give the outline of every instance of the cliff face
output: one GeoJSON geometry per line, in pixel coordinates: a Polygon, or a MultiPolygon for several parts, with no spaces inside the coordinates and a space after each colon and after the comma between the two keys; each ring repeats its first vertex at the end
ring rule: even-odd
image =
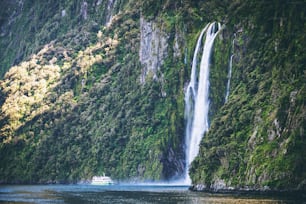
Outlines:
{"type": "Polygon", "coordinates": [[[305,139],[306,116],[305,101],[305,2],[291,2],[268,4],[264,2],[214,1],[130,1],[108,0],[66,1],[62,3],[51,1],[33,2],[25,0],[20,1],[4,1],[1,5],[1,32],[0,45],[1,76],[0,103],[1,107],[0,124],[0,182],[76,182],[104,172],[116,179],[137,181],[179,178],[184,174],[185,158],[184,89],[189,80],[193,50],[199,33],[208,22],[218,21],[226,25],[216,38],[211,61],[210,82],[210,130],[203,138],[199,154],[189,171],[194,184],[202,184],[209,188],[269,188],[274,189],[293,188],[305,188],[305,166],[306,162],[305,139]],[[233,54],[230,96],[225,103],[229,62],[233,54]]]}
{"type": "Polygon", "coordinates": [[[233,44],[231,50],[233,57],[233,74],[229,99],[221,108],[212,119],[210,130],[204,137],[199,155],[192,165],[191,171],[192,179],[200,188],[223,189],[305,189],[305,149],[306,144],[305,135],[305,75],[305,36],[304,32],[305,28],[305,12],[301,9],[306,7],[304,2],[291,2],[270,4],[264,3],[249,3],[232,5],[233,12],[229,20],[228,26],[233,22],[233,44]]]}
{"type": "MultiPolygon", "coordinates": [[[[175,21],[165,28],[163,20],[155,21],[140,13],[140,4],[132,2],[133,6],[116,1],[69,1],[63,4],[46,1],[22,8],[14,17],[9,17],[17,24],[29,22],[29,26],[37,26],[28,17],[39,18],[40,27],[33,31],[25,25],[23,38],[26,46],[19,63],[15,60],[9,61],[17,64],[6,71],[5,62],[2,71],[7,73],[1,81],[1,112],[0,123],[1,145],[0,149],[2,157],[0,178],[1,182],[74,182],[104,173],[116,179],[129,180],[153,180],[170,179],[182,174],[184,165],[183,140],[183,102],[183,78],[184,66],[177,66],[180,62],[173,62],[174,56],[166,61],[167,54],[172,52],[175,32],[168,32],[176,27],[175,21]],[[32,39],[37,40],[37,45],[29,45],[32,39]],[[51,10],[44,11],[47,7],[51,10]],[[166,81],[171,78],[171,82],[166,81]]],[[[6,20],[1,28],[7,33],[19,32],[19,27],[6,20]]],[[[4,33],[1,43],[6,44],[11,38],[13,43],[18,43],[21,37],[4,33]]],[[[18,55],[19,51],[1,48],[5,51],[1,57],[6,58],[6,53],[13,56],[18,55]]],[[[31,4],[27,0],[24,5],[31,4]]],[[[9,6],[15,8],[18,4],[9,6]]]]}

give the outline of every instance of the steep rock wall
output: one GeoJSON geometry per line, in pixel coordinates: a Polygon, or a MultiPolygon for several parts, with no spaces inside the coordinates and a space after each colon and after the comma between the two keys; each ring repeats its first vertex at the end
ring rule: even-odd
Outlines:
{"type": "Polygon", "coordinates": [[[235,11],[229,20],[228,27],[236,36],[234,43],[235,55],[233,59],[233,77],[230,96],[228,101],[213,118],[209,132],[203,139],[200,152],[191,169],[191,176],[195,184],[195,189],[203,189],[220,190],[224,189],[267,190],[305,190],[305,148],[305,82],[305,67],[303,51],[304,37],[303,31],[305,26],[302,22],[305,18],[304,12],[301,8],[305,4],[291,3],[280,3],[270,4],[249,2],[232,5],[235,11]],[[247,11],[252,11],[252,16],[248,15],[247,11]]]}
{"type": "Polygon", "coordinates": [[[182,175],[184,167],[184,87],[188,83],[191,69],[190,64],[197,37],[203,26],[210,22],[216,21],[226,25],[216,40],[211,62],[210,83],[210,130],[201,143],[200,153],[189,172],[194,183],[214,189],[304,189],[305,183],[305,42],[305,4],[301,1],[272,2],[258,1],[152,1],[124,1],[99,0],[54,2],[50,0],[33,3],[28,1],[1,1],[1,36],[0,43],[1,79],[0,100],[1,109],[0,122],[1,139],[0,150],[0,181],[4,183],[74,182],[104,173],[116,179],[136,181],[178,178],[182,175]],[[232,81],[229,98],[225,104],[225,95],[229,61],[234,49],[232,81]],[[147,35],[142,37],[147,29],[147,35]]]}
{"type": "MultiPolygon", "coordinates": [[[[103,2],[86,1],[55,5],[50,0],[43,5],[35,4],[27,10],[23,10],[20,16],[27,16],[34,10],[39,13],[46,7],[53,5],[62,8],[48,11],[49,18],[39,19],[46,24],[61,23],[71,28],[66,32],[59,28],[53,36],[54,41],[48,41],[48,36],[29,52],[36,53],[7,71],[1,83],[1,114],[0,118],[1,144],[0,151],[3,156],[0,165],[0,183],[38,183],[75,182],[105,173],[116,179],[131,181],[154,181],[164,179],[168,180],[182,174],[184,158],[182,143],[183,117],[177,107],[183,105],[174,99],[183,96],[181,84],[181,69],[172,69],[177,66],[166,61],[166,53],[173,49],[166,44],[172,44],[173,38],[166,38],[167,34],[161,28],[164,20],[159,20],[160,23],[140,17],[137,4],[130,5],[107,1],[103,2]],[[145,83],[141,83],[140,78],[143,69],[147,69],[146,62],[153,62],[158,81],[147,75],[145,83]],[[112,17],[109,23],[105,25],[105,9],[109,3],[114,3],[116,9],[123,5],[126,9],[118,13],[112,12],[112,17]],[[139,21],[145,21],[145,26],[153,30],[148,34],[154,36],[147,46],[141,46],[141,30],[144,24],[139,21]],[[149,55],[140,60],[139,47],[145,48],[149,55]],[[172,79],[176,79],[176,88],[172,88],[172,79]],[[69,20],[72,11],[78,14],[69,20]],[[77,20],[76,27],[71,25],[77,20]],[[49,42],[40,47],[45,41],[49,42]],[[164,51],[159,55],[160,50],[164,51]]],[[[45,37],[46,31],[43,26],[35,35],[45,37]]],[[[24,40],[30,34],[25,30],[24,40]]],[[[12,31],[17,32],[16,28],[12,27],[12,31]]]]}
{"type": "MultiPolygon", "coordinates": [[[[145,81],[148,76],[153,78],[153,80],[158,80],[164,76],[159,72],[164,60],[167,56],[167,41],[169,37],[166,33],[162,32],[158,27],[156,23],[146,21],[143,16],[140,19],[140,41],[139,56],[140,62],[143,66],[142,73],[140,77],[140,82],[145,84],[145,81]]],[[[159,80],[162,81],[162,79],[159,80]]]]}

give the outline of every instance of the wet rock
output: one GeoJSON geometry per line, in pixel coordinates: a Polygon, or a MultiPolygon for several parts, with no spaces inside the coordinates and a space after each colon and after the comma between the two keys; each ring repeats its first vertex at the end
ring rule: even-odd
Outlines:
{"type": "Polygon", "coordinates": [[[167,51],[168,43],[167,44],[168,37],[166,33],[162,32],[156,23],[147,21],[142,17],[140,19],[140,28],[141,34],[139,54],[139,58],[143,68],[142,73],[139,81],[143,84],[148,76],[152,76],[154,80],[159,80],[158,73],[163,62],[167,55],[167,51]]]}

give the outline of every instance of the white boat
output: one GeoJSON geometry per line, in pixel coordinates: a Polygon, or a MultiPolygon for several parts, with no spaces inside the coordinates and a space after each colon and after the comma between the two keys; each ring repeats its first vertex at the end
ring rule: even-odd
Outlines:
{"type": "Polygon", "coordinates": [[[113,185],[114,183],[110,177],[104,175],[102,176],[94,176],[92,179],[91,184],[94,185],[113,185]]]}

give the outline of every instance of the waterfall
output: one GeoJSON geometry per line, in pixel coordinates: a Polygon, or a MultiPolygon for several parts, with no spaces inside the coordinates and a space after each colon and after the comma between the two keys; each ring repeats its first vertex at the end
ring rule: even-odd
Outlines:
{"type": "Polygon", "coordinates": [[[208,129],[208,120],[209,98],[208,100],[209,92],[209,65],[211,52],[213,45],[214,40],[220,30],[220,24],[217,25],[215,22],[207,25],[202,31],[198,39],[193,58],[190,83],[187,88],[185,96],[185,107],[186,129],[186,155],[185,178],[185,183],[190,185],[191,181],[188,172],[189,167],[191,163],[197,155],[199,151],[199,145],[203,135],[208,129]],[[197,71],[198,67],[197,60],[203,36],[206,30],[206,37],[205,42],[203,48],[200,66],[199,71],[197,71]]]}
{"type": "Polygon", "coordinates": [[[230,86],[232,71],[232,63],[234,55],[233,53],[230,58],[228,74],[227,78],[228,78],[226,90],[225,103],[229,100],[228,99],[230,91],[230,86]]]}
{"type": "Polygon", "coordinates": [[[234,34],[234,38],[232,42],[232,54],[229,61],[228,74],[227,78],[228,78],[226,90],[225,103],[229,100],[228,99],[230,91],[230,85],[232,73],[232,65],[234,54],[235,42],[236,34],[234,34]]]}

